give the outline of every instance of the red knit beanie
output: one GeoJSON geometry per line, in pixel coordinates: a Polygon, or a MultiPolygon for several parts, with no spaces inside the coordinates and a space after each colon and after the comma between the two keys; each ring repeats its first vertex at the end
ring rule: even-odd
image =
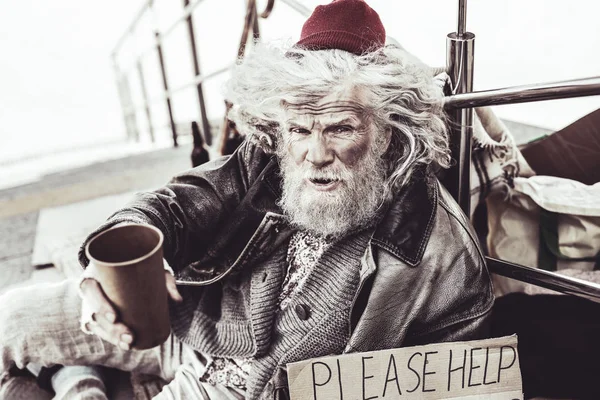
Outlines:
{"type": "Polygon", "coordinates": [[[300,39],[295,46],[310,50],[339,49],[359,55],[381,48],[385,45],[385,29],[377,13],[363,0],[334,0],[330,4],[316,7],[312,14],[303,26],[300,39]]]}

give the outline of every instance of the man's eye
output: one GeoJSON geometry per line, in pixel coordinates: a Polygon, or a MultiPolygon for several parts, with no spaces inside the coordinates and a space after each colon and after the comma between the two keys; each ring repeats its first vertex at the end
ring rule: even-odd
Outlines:
{"type": "Polygon", "coordinates": [[[345,133],[352,132],[353,130],[353,128],[349,126],[343,125],[341,126],[335,126],[332,130],[336,133],[345,133]]]}
{"type": "Polygon", "coordinates": [[[289,131],[292,133],[303,135],[307,135],[311,133],[310,132],[308,129],[302,128],[293,128],[289,131]]]}

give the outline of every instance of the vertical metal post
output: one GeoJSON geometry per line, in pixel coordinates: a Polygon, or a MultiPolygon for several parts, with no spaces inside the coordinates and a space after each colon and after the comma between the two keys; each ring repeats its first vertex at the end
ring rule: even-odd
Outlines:
{"type": "Polygon", "coordinates": [[[121,73],[117,63],[115,53],[112,56],[112,65],[117,87],[117,92],[121,106],[121,110],[123,111],[123,121],[125,126],[127,137],[131,139],[131,134],[128,121],[128,117],[127,112],[128,114],[127,106],[123,94],[122,84],[121,77],[121,73]]]}
{"type": "Polygon", "coordinates": [[[120,103],[123,113],[124,122],[128,139],[139,140],[139,131],[137,125],[137,121],[134,108],[131,99],[131,95],[128,81],[126,75],[122,73],[117,63],[115,53],[112,57],[113,70],[115,75],[120,103]]]}
{"type": "Polygon", "coordinates": [[[253,20],[252,31],[253,29],[253,39],[256,43],[260,38],[259,17],[256,6],[256,3],[254,3],[253,20]]]}
{"type": "MultiPolygon", "coordinates": [[[[212,144],[212,136],[209,122],[207,116],[205,105],[202,83],[198,81],[197,86],[197,93],[199,104],[201,121],[202,123],[202,131],[205,143],[209,146],[212,144]]],[[[187,18],[187,23],[190,41],[195,78],[201,76],[196,46],[194,28],[192,18],[192,13],[190,13],[187,18]]],[[[183,0],[184,6],[185,8],[190,4],[189,0],[183,0]]]]}
{"type": "Polygon", "coordinates": [[[138,57],[136,65],[140,82],[140,85],[144,101],[144,107],[148,123],[150,139],[153,144],[155,142],[155,138],[153,125],[151,115],[149,103],[142,66],[142,65],[138,57]]]}
{"type": "Polygon", "coordinates": [[[156,44],[160,67],[162,76],[163,86],[165,94],[166,102],[169,115],[172,133],[173,143],[174,147],[178,147],[177,132],[176,127],[173,116],[171,101],[171,96],[169,92],[169,88],[165,68],[161,42],[160,37],[160,33],[157,31],[155,31],[156,44]]]}
{"type": "Polygon", "coordinates": [[[459,37],[463,35],[465,35],[464,34],[466,30],[466,21],[467,7],[466,0],[459,0],[458,11],[458,18],[457,33],[459,37]]]}
{"type": "MultiPolygon", "coordinates": [[[[450,142],[452,157],[456,164],[448,170],[444,180],[445,185],[468,217],[470,213],[470,177],[471,149],[473,118],[473,112],[471,108],[450,110],[448,114],[450,121],[450,142]]],[[[469,32],[465,32],[466,16],[466,0],[459,0],[458,31],[447,35],[447,72],[450,77],[452,94],[471,92],[473,88],[474,44],[475,35],[469,32]]]]}
{"type": "Polygon", "coordinates": [[[254,22],[254,18],[256,14],[256,0],[247,0],[247,6],[245,18],[244,27],[241,38],[239,47],[238,48],[238,60],[244,57],[246,47],[250,30],[253,26],[254,22]]]}

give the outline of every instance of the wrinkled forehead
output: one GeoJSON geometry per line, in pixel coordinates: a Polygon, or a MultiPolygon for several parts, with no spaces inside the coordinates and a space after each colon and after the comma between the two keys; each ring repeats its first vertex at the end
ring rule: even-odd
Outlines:
{"type": "Polygon", "coordinates": [[[370,114],[370,109],[367,102],[365,89],[355,86],[351,87],[339,88],[328,94],[322,97],[302,102],[284,102],[284,122],[289,123],[299,123],[316,120],[316,119],[325,123],[341,120],[352,120],[358,124],[366,122],[370,114]]]}

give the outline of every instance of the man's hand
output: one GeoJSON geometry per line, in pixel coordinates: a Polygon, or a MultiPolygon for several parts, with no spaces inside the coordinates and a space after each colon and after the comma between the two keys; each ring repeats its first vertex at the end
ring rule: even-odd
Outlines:
{"type": "MultiPolygon", "coordinates": [[[[122,349],[129,350],[134,340],[134,335],[131,329],[119,321],[119,317],[116,311],[106,296],[100,284],[94,277],[94,266],[90,264],[80,285],[80,294],[82,298],[82,308],[81,327],[84,332],[97,335],[104,340],[118,346],[122,349]]],[[[169,297],[176,302],[184,301],[177,289],[174,276],[167,270],[165,270],[166,286],[169,297]]]]}

